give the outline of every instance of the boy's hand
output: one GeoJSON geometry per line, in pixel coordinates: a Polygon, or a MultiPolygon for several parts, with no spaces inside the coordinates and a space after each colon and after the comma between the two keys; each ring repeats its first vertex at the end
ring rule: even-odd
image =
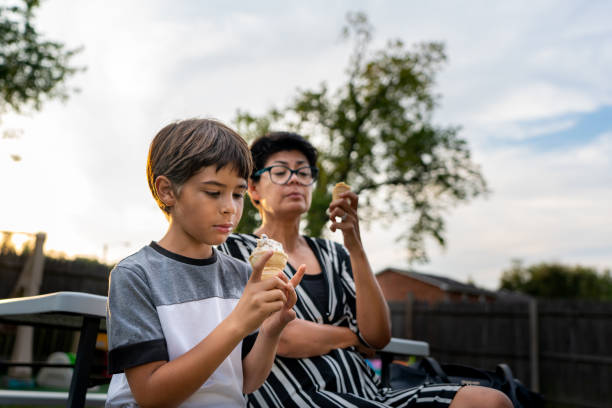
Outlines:
{"type": "Polygon", "coordinates": [[[288,301],[286,293],[292,291],[295,297],[295,293],[290,283],[285,282],[281,279],[277,277],[261,281],[261,277],[264,265],[272,255],[272,251],[270,251],[258,260],[253,266],[253,271],[251,276],[238,303],[230,316],[232,316],[238,326],[245,336],[257,329],[267,317],[283,308],[288,301]]]}
{"type": "Polygon", "coordinates": [[[294,288],[300,283],[306,270],[306,265],[301,265],[290,281],[284,274],[280,273],[278,277],[289,286],[286,294],[287,300],[281,309],[265,320],[262,326],[264,327],[264,333],[272,335],[279,335],[282,330],[288,323],[296,318],[296,314],[293,308],[297,301],[297,296],[294,288]]]}

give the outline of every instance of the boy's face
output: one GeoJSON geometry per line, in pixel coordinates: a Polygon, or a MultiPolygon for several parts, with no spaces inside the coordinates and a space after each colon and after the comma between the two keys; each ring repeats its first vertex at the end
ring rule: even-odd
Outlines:
{"type": "Polygon", "coordinates": [[[191,240],[198,244],[217,245],[222,244],[238,223],[242,215],[244,198],[247,187],[246,180],[238,176],[237,172],[230,166],[226,166],[217,171],[215,166],[208,166],[203,168],[186,181],[182,186],[171,211],[171,223],[191,240]]]}

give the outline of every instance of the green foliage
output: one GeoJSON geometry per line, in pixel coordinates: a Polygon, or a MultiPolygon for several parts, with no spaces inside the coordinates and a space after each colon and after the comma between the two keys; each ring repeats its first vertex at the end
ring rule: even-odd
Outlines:
{"type": "Polygon", "coordinates": [[[612,300],[612,277],[609,270],[604,271],[601,275],[596,269],[582,266],[569,266],[556,263],[541,263],[526,267],[518,260],[514,260],[510,269],[504,271],[501,279],[500,288],[522,292],[536,297],[604,300],[612,300]]]}
{"type": "MultiPolygon", "coordinates": [[[[405,242],[410,261],[427,261],[424,238],[431,237],[441,245],[445,245],[443,212],[453,205],[487,192],[486,184],[476,165],[472,162],[466,141],[458,137],[458,127],[436,127],[431,120],[437,97],[433,92],[436,74],[446,59],[442,43],[424,43],[408,49],[401,40],[390,40],[385,48],[372,53],[368,52],[372,30],[364,13],[348,14],[348,23],[343,32],[353,43],[353,51],[346,71],[348,79],[333,92],[323,82],[317,90],[298,90],[294,100],[282,109],[274,109],[259,118],[239,111],[236,120],[237,129],[248,138],[261,134],[269,129],[294,131],[308,138],[320,151],[320,176],[314,190],[311,210],[307,215],[306,233],[319,236],[328,220],[326,211],[331,199],[330,188],[337,182],[345,180],[360,197],[360,213],[366,222],[377,220],[396,223],[401,216],[407,228],[399,238],[405,242]]],[[[241,225],[252,227],[251,212],[246,210],[241,225]]]]}
{"type": "Polygon", "coordinates": [[[251,201],[247,198],[245,198],[244,203],[243,215],[236,229],[237,232],[246,233],[253,233],[260,223],[260,217],[257,209],[253,205],[251,201]]]}
{"type": "Polygon", "coordinates": [[[2,231],[1,234],[2,234],[2,238],[0,242],[0,256],[5,255],[16,255],[17,251],[13,242],[12,241],[12,233],[7,231],[2,231]]]}
{"type": "Polygon", "coordinates": [[[89,268],[94,269],[102,267],[108,270],[110,266],[108,264],[101,262],[97,259],[93,257],[78,256],[71,260],[67,261],[72,263],[79,269],[87,269],[89,268]]]}
{"type": "Polygon", "coordinates": [[[45,98],[67,98],[69,90],[63,85],[66,79],[80,69],[69,65],[70,60],[79,50],[66,50],[64,44],[42,38],[33,25],[34,11],[40,4],[39,0],[23,0],[22,5],[0,5],[0,97],[4,108],[9,107],[19,113],[24,107],[31,107],[39,111],[45,98]]]}

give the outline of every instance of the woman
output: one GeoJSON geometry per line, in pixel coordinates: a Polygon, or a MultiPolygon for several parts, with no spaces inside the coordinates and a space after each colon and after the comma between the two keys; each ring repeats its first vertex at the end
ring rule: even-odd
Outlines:
{"type": "Polygon", "coordinates": [[[261,226],[252,234],[232,234],[219,249],[245,261],[256,245],[256,240],[264,234],[281,243],[288,256],[288,263],[284,272],[290,279],[296,271],[294,266],[306,264],[306,274],[297,289],[298,301],[294,308],[298,318],[288,324],[282,333],[273,370],[263,386],[249,397],[249,405],[256,407],[383,407],[434,406],[458,408],[463,406],[512,407],[511,402],[499,391],[478,387],[461,387],[456,385],[424,386],[395,392],[381,387],[380,380],[367,364],[360,353],[384,347],[390,339],[390,325],[388,308],[370,266],[361,241],[357,211],[359,197],[352,192],[344,193],[329,205],[330,229],[342,231],[344,246],[328,240],[300,235],[300,219],[310,208],[313,184],[317,176],[317,152],[311,144],[299,135],[285,132],[275,132],[259,138],[250,146],[255,168],[249,184],[248,192],[262,219],[261,226]]]}

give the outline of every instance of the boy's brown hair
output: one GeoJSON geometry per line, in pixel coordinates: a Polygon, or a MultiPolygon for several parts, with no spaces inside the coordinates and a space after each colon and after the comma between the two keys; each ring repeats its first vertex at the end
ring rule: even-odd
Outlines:
{"type": "Polygon", "coordinates": [[[217,171],[228,165],[232,166],[241,178],[248,179],[252,170],[252,157],[246,142],[240,135],[225,125],[217,121],[209,119],[187,119],[170,124],[161,129],[151,142],[147,162],[147,178],[151,192],[159,207],[168,215],[170,209],[160,200],[155,185],[156,178],[162,175],[167,177],[171,182],[176,193],[180,195],[180,188],[189,178],[206,166],[216,166],[217,171]]]}

